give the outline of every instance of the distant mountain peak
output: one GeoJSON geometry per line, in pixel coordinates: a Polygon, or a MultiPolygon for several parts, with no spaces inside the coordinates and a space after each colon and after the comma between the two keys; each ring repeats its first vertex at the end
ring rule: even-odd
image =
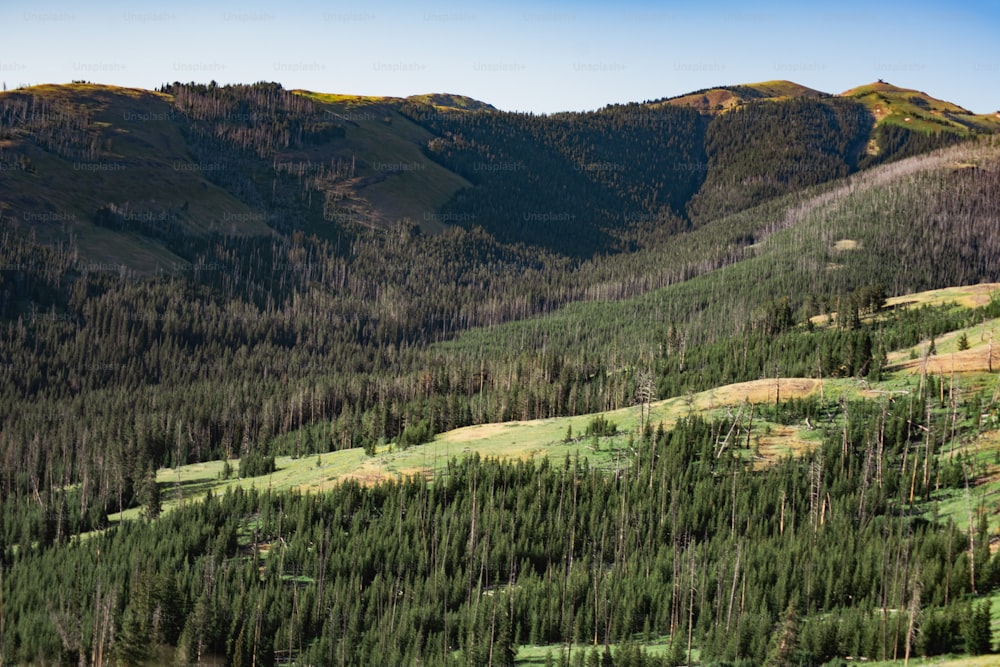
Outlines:
{"type": "Polygon", "coordinates": [[[664,99],[651,103],[652,106],[668,105],[673,106],[687,106],[712,115],[724,112],[753,100],[775,100],[799,97],[824,97],[828,94],[788,80],[774,80],[754,83],[727,85],[704,89],[671,98],[664,99]]]}
{"type": "Polygon", "coordinates": [[[854,99],[866,106],[872,113],[878,125],[886,124],[899,126],[928,133],[947,132],[962,134],[973,132],[994,132],[998,130],[996,118],[988,115],[977,115],[957,104],[933,97],[922,91],[901,87],[880,79],[872,83],[856,87],[843,92],[840,96],[854,99]]]}
{"type": "Polygon", "coordinates": [[[492,105],[464,95],[449,93],[428,93],[430,94],[414,95],[407,97],[407,101],[425,103],[436,107],[469,111],[497,111],[498,109],[492,105]]]}
{"type": "Polygon", "coordinates": [[[871,83],[862,85],[843,92],[839,94],[846,97],[867,94],[874,92],[893,93],[903,93],[926,94],[914,89],[910,89],[897,86],[882,79],[879,79],[871,83]]]}

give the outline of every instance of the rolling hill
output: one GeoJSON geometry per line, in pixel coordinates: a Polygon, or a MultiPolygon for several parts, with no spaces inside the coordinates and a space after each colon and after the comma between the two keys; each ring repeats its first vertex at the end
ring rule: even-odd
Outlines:
{"type": "Polygon", "coordinates": [[[257,236],[301,230],[323,236],[362,226],[388,226],[408,217],[435,231],[443,226],[433,213],[468,182],[426,158],[420,148],[431,136],[398,113],[398,102],[276,92],[271,98],[216,94],[213,89],[178,89],[178,95],[83,84],[14,90],[0,95],[0,160],[11,167],[0,172],[0,215],[32,230],[52,243],[72,237],[88,262],[119,263],[146,273],[186,264],[183,238],[216,234],[257,236]],[[225,106],[208,110],[204,103],[208,97],[225,106]],[[265,134],[266,147],[250,134],[265,134]]]}
{"type": "MultiPolygon", "coordinates": [[[[473,455],[504,460],[560,460],[569,456],[587,457],[592,467],[610,472],[631,460],[630,439],[641,433],[646,421],[671,429],[678,421],[696,416],[712,420],[743,413],[747,423],[741,425],[734,446],[759,469],[776,465],[789,456],[802,456],[813,451],[820,441],[821,431],[806,419],[792,423],[770,420],[762,409],[755,419],[749,419],[750,406],[762,408],[780,401],[823,398],[827,405],[916,393],[924,372],[943,377],[957,373],[960,390],[974,392],[979,385],[992,392],[994,384],[986,373],[991,366],[987,356],[992,351],[994,365],[1000,369],[1000,344],[993,350],[987,335],[1000,327],[1000,318],[991,318],[973,326],[957,329],[936,337],[937,354],[927,356],[928,339],[911,347],[888,352],[888,376],[875,383],[853,378],[769,378],[736,383],[642,405],[634,405],[603,413],[467,426],[439,434],[426,444],[406,448],[390,442],[369,457],[361,448],[318,454],[316,458],[278,457],[276,471],[265,477],[231,478],[221,474],[225,463],[221,460],[160,469],[156,477],[165,488],[164,511],[173,510],[182,500],[198,500],[208,489],[217,494],[231,488],[269,488],[314,493],[351,479],[367,486],[415,475],[431,480],[448,472],[450,463],[457,457],[473,455]],[[617,425],[616,433],[595,438],[586,436],[588,424],[600,416],[617,425]],[[957,349],[957,342],[964,333],[970,342],[966,350],[957,349]]],[[[885,301],[886,314],[904,308],[942,307],[957,310],[970,310],[989,305],[991,299],[1000,299],[1000,283],[986,283],[897,296],[885,301]]],[[[980,503],[1000,494],[1000,466],[989,457],[1000,448],[1000,431],[989,429],[963,442],[958,449],[984,457],[988,466],[974,487],[980,503]]],[[[112,521],[139,519],[140,507],[111,517],[112,521]]],[[[989,517],[991,527],[1000,526],[1000,514],[989,517]]],[[[239,460],[228,462],[236,470],[239,460]]]]}

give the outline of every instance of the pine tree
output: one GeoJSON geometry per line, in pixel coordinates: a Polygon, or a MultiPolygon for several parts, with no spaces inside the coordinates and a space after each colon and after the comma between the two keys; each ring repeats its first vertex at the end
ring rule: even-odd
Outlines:
{"type": "Polygon", "coordinates": [[[144,477],[140,493],[144,516],[148,520],[153,520],[159,517],[162,509],[160,489],[156,479],[156,473],[149,467],[144,477]]]}
{"type": "Polygon", "coordinates": [[[964,613],[962,621],[962,633],[966,652],[976,656],[989,653],[992,647],[990,600],[985,600],[981,605],[969,605],[968,610],[964,613]]]}

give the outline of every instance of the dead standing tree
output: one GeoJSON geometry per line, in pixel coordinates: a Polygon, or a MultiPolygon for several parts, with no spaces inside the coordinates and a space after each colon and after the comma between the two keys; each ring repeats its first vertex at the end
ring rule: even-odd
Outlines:
{"type": "Polygon", "coordinates": [[[639,373],[636,380],[636,399],[640,406],[640,433],[644,433],[646,421],[649,417],[650,403],[656,399],[656,392],[654,374],[648,370],[644,370],[639,373]]]}

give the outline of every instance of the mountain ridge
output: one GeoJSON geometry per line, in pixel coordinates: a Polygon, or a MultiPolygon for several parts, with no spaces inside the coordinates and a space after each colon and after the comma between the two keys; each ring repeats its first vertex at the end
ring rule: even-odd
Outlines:
{"type": "Polygon", "coordinates": [[[0,215],[17,220],[51,243],[73,237],[85,256],[96,262],[120,261],[137,270],[158,270],[184,264],[183,253],[166,236],[223,234],[262,235],[300,231],[333,239],[362,227],[389,228],[400,223],[436,233],[451,225],[483,226],[502,237],[581,256],[635,247],[640,229],[662,228],[673,234],[709,216],[835,175],[999,129],[1000,118],[984,117],[916,91],[876,81],[833,96],[786,80],[714,88],[655,102],[608,106],[598,111],[537,116],[500,111],[487,103],[457,94],[371,97],[283,89],[278,83],[237,86],[174,84],[156,91],[83,83],[35,86],[0,93],[0,215]],[[783,157],[787,128],[803,127],[790,146],[806,160],[826,154],[841,166],[824,175],[816,164],[809,171],[783,157]],[[554,182],[566,192],[553,198],[542,193],[554,182]],[[702,119],[684,118],[685,108],[702,119]],[[759,159],[774,147],[771,161],[759,159]]]}

